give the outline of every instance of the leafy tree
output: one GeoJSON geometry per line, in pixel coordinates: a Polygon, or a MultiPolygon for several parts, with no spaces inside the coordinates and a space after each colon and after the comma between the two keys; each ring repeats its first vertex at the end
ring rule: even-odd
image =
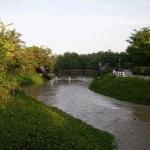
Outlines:
{"type": "Polygon", "coordinates": [[[46,47],[41,47],[34,46],[30,47],[27,47],[25,50],[25,55],[24,57],[26,58],[26,62],[23,63],[26,63],[27,68],[25,68],[29,70],[27,71],[34,71],[39,68],[42,67],[44,67],[50,71],[51,69],[52,71],[55,62],[54,61],[54,56],[52,54],[51,49],[50,49],[46,47]]]}
{"type": "Polygon", "coordinates": [[[16,43],[13,43],[9,36],[8,35],[8,31],[10,31],[11,30],[7,29],[8,26],[1,22],[0,23],[0,92],[0,100],[4,100],[8,99],[9,96],[12,91],[13,94],[13,92],[17,87],[16,81],[15,80],[13,76],[10,79],[8,72],[9,74],[9,67],[12,63],[12,55],[15,50],[16,43]]]}
{"type": "Polygon", "coordinates": [[[14,29],[12,30],[8,27],[12,24],[6,25],[0,21],[0,100],[5,99],[7,99],[10,94],[15,92],[13,91],[18,88],[19,84],[17,79],[19,75],[20,76],[23,75],[29,72],[35,72],[37,68],[44,67],[49,70],[52,70],[54,65],[54,58],[50,49],[45,47],[39,47],[35,46],[29,47],[25,47],[25,43],[21,40],[21,34],[15,31],[17,30],[14,29]]]}
{"type": "Polygon", "coordinates": [[[134,30],[134,31],[131,35],[127,41],[129,44],[129,45],[126,51],[129,55],[132,62],[134,66],[141,65],[145,66],[149,66],[150,64],[150,28],[146,27],[147,28],[142,28],[142,29],[138,31],[139,30],[134,30]]]}

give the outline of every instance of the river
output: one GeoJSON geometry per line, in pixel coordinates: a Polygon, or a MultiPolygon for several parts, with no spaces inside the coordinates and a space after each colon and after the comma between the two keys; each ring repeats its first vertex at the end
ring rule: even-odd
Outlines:
{"type": "Polygon", "coordinates": [[[35,95],[39,100],[44,102],[45,104],[54,106],[75,117],[80,119],[96,128],[100,129],[105,130],[112,133],[115,137],[119,150],[150,150],[150,106],[139,105],[135,104],[128,104],[130,103],[120,101],[116,99],[98,94],[88,89],[90,78],[82,79],[72,80],[69,82],[65,80],[59,80],[56,82],[50,81],[42,87],[38,88],[38,92],[34,88],[28,89],[32,95],[35,95]]]}

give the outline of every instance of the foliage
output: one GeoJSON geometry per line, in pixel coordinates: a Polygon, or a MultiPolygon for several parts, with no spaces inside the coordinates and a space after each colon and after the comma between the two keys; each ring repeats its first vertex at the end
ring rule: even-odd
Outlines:
{"type": "Polygon", "coordinates": [[[133,73],[133,74],[137,75],[141,75],[146,76],[146,75],[150,76],[150,67],[134,67],[132,71],[133,73]]]}
{"type": "Polygon", "coordinates": [[[65,149],[74,150],[84,149],[87,150],[95,149],[106,150],[111,150],[115,148],[115,144],[113,136],[103,131],[101,131],[92,127],[77,119],[75,119],[59,110],[58,109],[46,106],[43,104],[32,98],[27,96],[24,93],[18,92],[15,97],[2,107],[0,107],[0,149],[17,149],[15,150],[23,149],[30,150],[28,149],[38,150],[43,149],[48,149],[67,150],[65,149]]]}
{"type": "Polygon", "coordinates": [[[18,77],[18,83],[19,81],[20,85],[25,86],[34,84],[39,85],[43,84],[44,83],[44,79],[42,75],[35,73],[28,73],[26,74],[25,74],[21,76],[18,77]]]}
{"type": "Polygon", "coordinates": [[[113,97],[123,101],[127,101],[136,103],[150,105],[150,80],[148,80],[137,78],[124,78],[118,77],[120,78],[111,75],[107,75],[95,79],[90,86],[90,89],[98,93],[99,93],[113,97]]]}
{"type": "Polygon", "coordinates": [[[131,35],[127,41],[128,41],[130,45],[128,47],[126,51],[129,54],[130,58],[130,59],[134,66],[140,66],[138,65],[143,66],[141,65],[145,66],[149,66],[150,64],[150,28],[146,27],[147,28],[142,28],[142,29],[138,31],[136,30],[135,29],[133,34],[132,32],[131,35]]]}
{"type": "Polygon", "coordinates": [[[52,54],[50,49],[48,48],[43,47],[31,46],[33,47],[28,47],[25,49],[25,53],[28,64],[25,65],[27,65],[27,69],[31,70],[35,70],[34,71],[38,68],[43,67],[47,68],[49,71],[53,69],[54,63],[54,58],[52,54]]]}
{"type": "Polygon", "coordinates": [[[56,66],[54,66],[58,69],[66,70],[69,69],[80,69],[84,70],[88,69],[95,70],[99,70],[99,63],[101,63],[103,65],[100,67],[104,66],[108,66],[110,68],[116,67],[118,64],[118,59],[121,58],[121,65],[124,66],[127,64],[128,58],[127,54],[122,52],[123,53],[115,53],[109,50],[105,52],[101,51],[97,53],[87,54],[88,55],[84,54],[78,55],[78,54],[74,52],[72,53],[66,52],[68,53],[64,53],[64,55],[61,55],[57,56],[56,62],[56,66]]]}
{"type": "Polygon", "coordinates": [[[54,65],[54,58],[49,48],[33,46],[34,47],[26,47],[24,42],[20,39],[21,35],[20,33],[16,32],[16,30],[14,29],[10,29],[11,24],[7,25],[0,21],[0,92],[0,99],[6,100],[14,91],[18,89],[19,84],[18,80],[18,76],[24,76],[28,73],[32,73],[35,75],[34,76],[30,76],[32,75],[26,77],[26,81],[30,79],[32,77],[32,81],[34,77],[39,81],[37,77],[34,73],[36,72],[37,68],[43,67],[47,68],[48,72],[52,70],[54,65]]]}

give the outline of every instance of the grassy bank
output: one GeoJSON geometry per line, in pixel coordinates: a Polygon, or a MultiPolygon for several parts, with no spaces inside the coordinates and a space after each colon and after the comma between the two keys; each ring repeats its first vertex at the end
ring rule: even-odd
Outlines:
{"type": "Polygon", "coordinates": [[[31,97],[27,96],[23,93],[19,91],[13,99],[6,103],[0,106],[0,149],[32,149],[36,150],[41,149],[57,149],[64,150],[69,149],[67,150],[75,149],[73,150],[86,149],[92,150],[96,149],[105,150],[109,150],[113,149],[113,140],[114,142],[113,136],[105,132],[95,129],[88,125],[87,125],[79,120],[75,119],[68,115],[55,108],[50,107],[46,106],[40,102],[39,102],[31,97]]]}
{"type": "Polygon", "coordinates": [[[76,119],[57,109],[52,107],[49,107],[33,98],[28,96],[23,92],[17,92],[16,95],[6,102],[0,103],[0,149],[16,150],[25,149],[39,150],[43,149],[56,150],[78,150],[82,149],[89,150],[111,150],[115,148],[114,143],[114,138],[112,135],[94,128],[77,119],[76,119]]]}
{"type": "Polygon", "coordinates": [[[137,78],[118,78],[111,75],[104,75],[106,76],[98,77],[91,83],[90,88],[92,90],[98,93],[116,98],[123,101],[134,102],[134,103],[150,105],[150,80],[141,79],[137,78]]]}

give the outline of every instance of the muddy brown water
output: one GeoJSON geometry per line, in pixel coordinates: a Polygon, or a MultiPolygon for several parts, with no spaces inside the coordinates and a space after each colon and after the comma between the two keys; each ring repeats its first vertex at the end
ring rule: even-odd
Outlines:
{"type": "Polygon", "coordinates": [[[70,85],[68,81],[60,80],[56,82],[50,81],[42,87],[32,87],[27,89],[27,91],[38,98],[39,100],[44,102],[45,104],[54,106],[73,116],[82,120],[96,128],[104,130],[112,133],[115,137],[119,150],[150,150],[150,106],[139,105],[123,102],[116,99],[98,94],[88,89],[88,81],[92,81],[90,79],[86,79],[87,82],[83,82],[82,80],[71,80],[70,85]]]}

